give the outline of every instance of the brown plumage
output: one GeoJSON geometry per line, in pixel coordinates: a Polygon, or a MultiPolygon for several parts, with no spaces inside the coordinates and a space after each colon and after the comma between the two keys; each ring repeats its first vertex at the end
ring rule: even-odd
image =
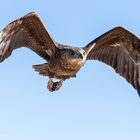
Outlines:
{"type": "Polygon", "coordinates": [[[73,47],[57,43],[52,38],[37,15],[37,14],[33,13],[29,13],[29,14],[11,23],[7,26],[3,30],[0,34],[0,62],[4,61],[8,57],[11,55],[12,51],[18,48],[22,47],[26,47],[30,49],[36,53],[47,61],[47,63],[38,65],[34,65],[33,68],[42,75],[49,77],[48,88],[51,92],[59,89],[62,85],[63,81],[72,77],[75,77],[77,73],[80,69],[85,64],[86,60],[92,60],[92,59],[101,61],[109,65],[115,69],[115,71],[125,78],[138,92],[140,96],[140,40],[134,35],[122,27],[118,27],[111,30],[102,35],[94,40],[84,47],[82,48],[73,47]],[[53,82],[53,78],[61,80],[57,82],[53,82]]]}
{"type": "Polygon", "coordinates": [[[115,71],[125,78],[138,92],[140,96],[140,41],[135,35],[131,33],[127,30],[121,27],[117,27],[113,29],[97,38],[88,44],[87,46],[91,45],[96,42],[96,44],[95,46],[88,55],[87,58],[87,60],[92,60],[92,59],[101,61],[109,65],[115,69],[115,71]]]}

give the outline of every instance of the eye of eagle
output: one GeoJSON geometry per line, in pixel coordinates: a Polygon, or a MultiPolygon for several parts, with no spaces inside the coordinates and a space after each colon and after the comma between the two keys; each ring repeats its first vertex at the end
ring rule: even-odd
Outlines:
{"type": "Polygon", "coordinates": [[[71,55],[75,55],[75,52],[71,52],[71,55]]]}
{"type": "Polygon", "coordinates": [[[76,53],[73,51],[68,52],[70,53],[70,55],[74,56],[76,53]]]}

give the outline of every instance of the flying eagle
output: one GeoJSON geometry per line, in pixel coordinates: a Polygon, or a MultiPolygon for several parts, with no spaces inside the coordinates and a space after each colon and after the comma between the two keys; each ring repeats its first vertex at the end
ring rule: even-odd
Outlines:
{"type": "Polygon", "coordinates": [[[54,91],[59,90],[65,80],[72,77],[76,77],[76,74],[81,68],[85,64],[86,60],[97,60],[101,61],[114,68],[116,72],[123,76],[138,92],[140,97],[140,40],[133,34],[127,30],[121,27],[117,27],[105,33],[92,41],[83,48],[73,47],[66,45],[61,44],[54,41],[36,13],[32,12],[14,21],[4,28],[0,33],[0,62],[4,61],[7,58],[12,54],[13,50],[17,49],[21,47],[26,47],[33,51],[46,60],[46,63],[38,65],[33,65],[33,68],[40,74],[44,76],[49,76],[48,87],[48,91],[54,91]],[[58,79],[60,80],[54,83],[53,79],[58,79]]]}

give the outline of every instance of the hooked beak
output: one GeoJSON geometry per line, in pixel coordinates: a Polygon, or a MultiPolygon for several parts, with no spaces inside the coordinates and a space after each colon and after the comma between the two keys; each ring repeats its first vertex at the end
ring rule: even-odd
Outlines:
{"type": "Polygon", "coordinates": [[[93,44],[86,47],[84,49],[87,55],[89,54],[92,49],[93,49],[96,44],[97,43],[93,43],[93,44]]]}
{"type": "Polygon", "coordinates": [[[83,56],[81,52],[80,51],[76,51],[77,55],[77,57],[83,59],[83,56]]]}

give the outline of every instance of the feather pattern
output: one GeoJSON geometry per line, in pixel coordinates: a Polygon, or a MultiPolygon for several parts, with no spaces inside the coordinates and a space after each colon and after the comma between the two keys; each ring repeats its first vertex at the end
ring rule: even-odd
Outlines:
{"type": "Polygon", "coordinates": [[[50,51],[52,54],[55,53],[56,47],[56,45],[54,41],[51,37],[48,32],[45,28],[43,24],[40,20],[38,16],[34,13],[29,13],[29,14],[14,21],[4,28],[2,32],[0,32],[0,62],[1,62],[11,55],[12,51],[18,48],[22,47],[26,47],[30,49],[36,53],[43,58],[47,60],[48,60],[50,56],[49,57],[50,51]]]}
{"type": "Polygon", "coordinates": [[[95,47],[94,47],[88,55],[87,58],[87,60],[92,60],[92,59],[101,61],[109,65],[115,69],[115,71],[125,78],[129,83],[131,83],[134,88],[137,89],[137,90],[140,96],[140,41],[137,37],[127,30],[121,27],[117,27],[97,38],[88,44],[85,48],[94,43],[96,43],[95,47]]]}

